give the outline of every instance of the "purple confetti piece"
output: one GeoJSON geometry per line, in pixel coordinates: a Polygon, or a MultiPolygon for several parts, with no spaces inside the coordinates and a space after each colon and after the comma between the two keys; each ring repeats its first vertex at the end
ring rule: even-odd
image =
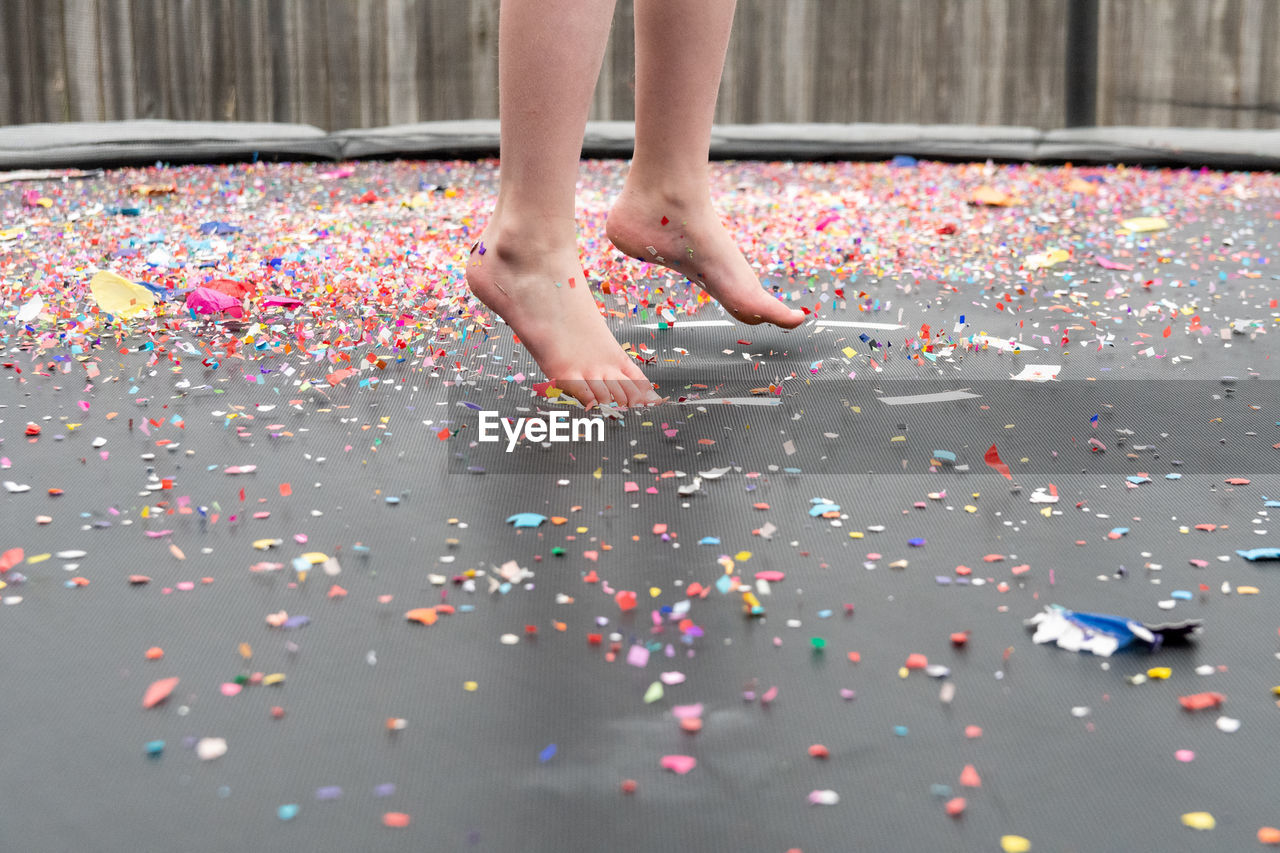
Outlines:
{"type": "Polygon", "coordinates": [[[339,799],[342,795],[342,789],[338,786],[325,786],[317,789],[315,793],[315,799],[323,801],[339,799]]]}
{"type": "Polygon", "coordinates": [[[391,796],[395,793],[396,787],[393,783],[384,783],[375,787],[374,791],[374,795],[378,797],[386,797],[391,796]]]}
{"type": "Polygon", "coordinates": [[[282,627],[286,629],[292,629],[301,627],[307,625],[311,621],[309,617],[305,615],[298,615],[289,618],[283,625],[282,627]]]}

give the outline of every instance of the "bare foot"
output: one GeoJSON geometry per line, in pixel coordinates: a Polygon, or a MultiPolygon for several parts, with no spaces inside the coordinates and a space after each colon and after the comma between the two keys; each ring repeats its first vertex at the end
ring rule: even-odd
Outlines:
{"type": "Polygon", "coordinates": [[[492,222],[481,240],[472,247],[466,271],[467,286],[478,299],[510,325],[549,380],[587,407],[614,405],[624,407],[657,403],[660,399],[640,369],[614,339],[592,295],[572,244],[548,251],[503,231],[500,225],[492,222]]]}
{"type": "Polygon", "coordinates": [[[804,323],[805,314],[789,307],[763,288],[758,277],[722,224],[708,198],[700,195],[687,198],[679,194],[636,189],[630,177],[608,217],[606,231],[612,243],[628,256],[667,267],[700,285],[739,321],[749,324],[770,323],[789,330],[804,323]]]}

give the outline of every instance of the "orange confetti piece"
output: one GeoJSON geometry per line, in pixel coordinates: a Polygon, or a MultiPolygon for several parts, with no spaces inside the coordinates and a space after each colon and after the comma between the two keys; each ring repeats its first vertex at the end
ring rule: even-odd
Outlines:
{"type": "Polygon", "coordinates": [[[417,608],[407,612],[404,617],[410,621],[416,621],[428,626],[435,624],[438,618],[438,614],[435,608],[417,608]]]}
{"type": "Polygon", "coordinates": [[[150,685],[144,694],[142,705],[144,709],[152,708],[167,699],[176,687],[180,680],[177,676],[156,681],[150,685]]]}
{"type": "Polygon", "coordinates": [[[3,572],[22,562],[25,557],[23,548],[13,548],[4,552],[0,557],[0,572],[3,572]]]}
{"type": "Polygon", "coordinates": [[[328,597],[332,599],[344,597],[347,595],[347,591],[339,585],[334,584],[328,592],[328,597]]]}
{"type": "Polygon", "coordinates": [[[972,764],[967,764],[962,771],[960,778],[960,784],[966,787],[981,787],[981,780],[978,773],[972,764]]]}
{"type": "Polygon", "coordinates": [[[409,814],[397,812],[389,812],[383,815],[383,824],[388,827],[395,828],[403,828],[409,826],[411,819],[409,814]]]}
{"type": "Polygon", "coordinates": [[[983,186],[976,189],[972,194],[970,198],[971,203],[976,205],[997,206],[1012,206],[1020,203],[1019,199],[1014,196],[989,186],[983,186]]]}
{"type": "Polygon", "coordinates": [[[286,497],[291,495],[292,493],[291,485],[288,483],[281,483],[279,486],[279,492],[282,497],[286,497]]]}
{"type": "Polygon", "coordinates": [[[164,654],[163,650],[159,647],[152,647],[147,650],[144,657],[148,660],[158,660],[162,658],[164,654]]]}
{"type": "Polygon", "coordinates": [[[170,543],[169,550],[174,557],[179,560],[185,560],[185,555],[182,550],[172,543],[170,543]]]}

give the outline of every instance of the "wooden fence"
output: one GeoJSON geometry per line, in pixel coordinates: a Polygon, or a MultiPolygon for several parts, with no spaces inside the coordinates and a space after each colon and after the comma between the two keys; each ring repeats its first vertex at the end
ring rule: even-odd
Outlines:
{"type": "MultiPolygon", "coordinates": [[[[0,0],[0,124],[145,118],[297,122],[332,130],[432,120],[497,117],[497,0],[0,0]]],[[[1064,123],[1066,0],[740,0],[716,117],[718,122],[878,122],[998,124],[1054,128],[1064,123]]],[[[1280,128],[1280,0],[1100,0],[1096,99],[1099,125],[1280,128]]],[[[592,119],[633,119],[632,0],[618,0],[613,33],[595,98],[592,119]]]]}

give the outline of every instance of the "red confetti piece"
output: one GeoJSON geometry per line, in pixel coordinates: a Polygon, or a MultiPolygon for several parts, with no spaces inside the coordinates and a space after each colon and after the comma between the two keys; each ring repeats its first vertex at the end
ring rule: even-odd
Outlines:
{"type": "Polygon", "coordinates": [[[996,445],[994,443],[988,450],[984,456],[985,463],[1000,473],[1007,479],[1012,481],[1011,473],[1009,468],[1000,458],[996,445]]]}

